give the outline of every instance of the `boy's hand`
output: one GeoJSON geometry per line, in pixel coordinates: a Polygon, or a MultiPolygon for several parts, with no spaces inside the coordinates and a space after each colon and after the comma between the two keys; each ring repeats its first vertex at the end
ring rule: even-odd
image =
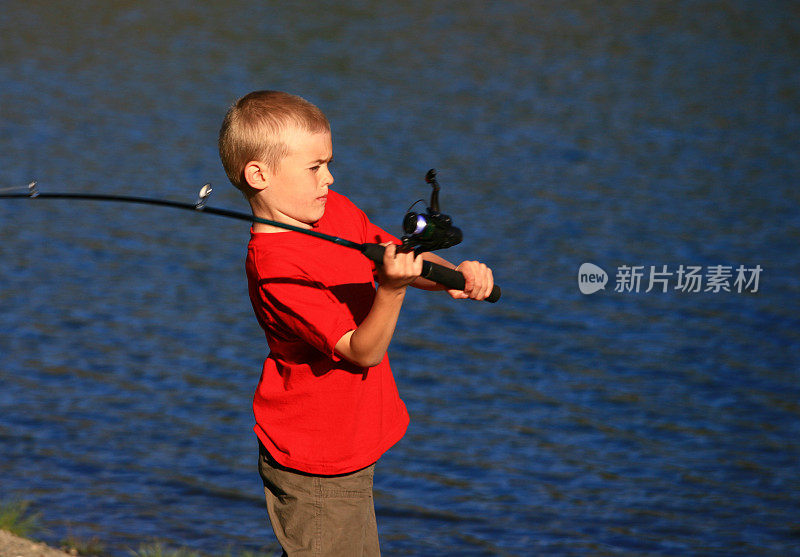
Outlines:
{"type": "Polygon", "coordinates": [[[492,270],[484,264],[474,261],[464,261],[454,269],[461,272],[465,279],[465,287],[463,291],[457,290],[447,290],[448,294],[455,299],[466,299],[483,300],[491,294],[494,285],[492,270]]]}
{"type": "Polygon", "coordinates": [[[401,252],[397,252],[395,244],[389,243],[384,243],[385,249],[382,266],[378,266],[378,281],[380,286],[387,289],[399,290],[405,288],[421,275],[423,258],[415,256],[414,252],[405,253],[401,252]]]}

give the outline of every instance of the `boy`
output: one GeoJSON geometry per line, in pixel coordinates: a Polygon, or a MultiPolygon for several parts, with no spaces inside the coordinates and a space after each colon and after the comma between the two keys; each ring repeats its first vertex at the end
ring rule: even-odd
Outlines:
{"type": "MultiPolygon", "coordinates": [[[[453,268],[452,264],[433,254],[398,253],[394,246],[397,239],[374,225],[347,198],[328,188],[334,182],[329,168],[332,158],[331,127],[320,109],[302,98],[278,91],[256,91],[237,101],[226,114],[219,136],[220,157],[230,181],[246,196],[254,216],[336,235],[357,242],[382,242],[386,247],[383,265],[375,266],[357,251],[260,223],[253,223],[246,264],[250,298],[258,321],[265,332],[270,351],[264,363],[254,398],[255,429],[259,442],[259,472],[264,482],[268,513],[274,531],[286,555],[380,555],[372,492],[374,463],[403,436],[410,419],[398,393],[386,356],[408,284],[433,291],[444,288],[420,277],[422,258],[453,268]]],[[[466,276],[464,292],[449,291],[454,298],[484,299],[492,292],[492,272],[483,264],[465,261],[457,269],[466,276]]]]}

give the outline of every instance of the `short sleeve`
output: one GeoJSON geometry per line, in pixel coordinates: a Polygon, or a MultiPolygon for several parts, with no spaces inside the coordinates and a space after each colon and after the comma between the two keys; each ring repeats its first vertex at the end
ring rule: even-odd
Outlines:
{"type": "Polygon", "coordinates": [[[390,242],[395,244],[399,244],[402,242],[398,238],[379,227],[368,220],[367,221],[367,227],[366,236],[369,242],[380,243],[390,242]]]}
{"type": "Polygon", "coordinates": [[[344,334],[358,328],[351,313],[346,306],[335,297],[326,286],[303,275],[293,275],[262,280],[259,286],[259,290],[266,316],[270,316],[269,324],[281,342],[282,349],[290,350],[294,340],[301,340],[310,345],[326,356],[335,357],[335,346],[344,334]]]}

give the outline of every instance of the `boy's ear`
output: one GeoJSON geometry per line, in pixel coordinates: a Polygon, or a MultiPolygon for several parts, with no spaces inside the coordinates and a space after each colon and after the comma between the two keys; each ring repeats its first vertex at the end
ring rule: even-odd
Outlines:
{"type": "Polygon", "coordinates": [[[248,185],[253,188],[259,190],[263,190],[269,185],[270,173],[268,168],[261,161],[250,161],[245,165],[244,172],[245,179],[248,185]]]}

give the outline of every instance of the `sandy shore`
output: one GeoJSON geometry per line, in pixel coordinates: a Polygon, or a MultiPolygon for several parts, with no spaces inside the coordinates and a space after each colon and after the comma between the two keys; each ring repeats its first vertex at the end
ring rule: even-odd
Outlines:
{"type": "Polygon", "coordinates": [[[70,554],[50,547],[42,543],[35,542],[25,539],[16,536],[3,530],[0,530],[0,557],[70,557],[70,554]]]}

